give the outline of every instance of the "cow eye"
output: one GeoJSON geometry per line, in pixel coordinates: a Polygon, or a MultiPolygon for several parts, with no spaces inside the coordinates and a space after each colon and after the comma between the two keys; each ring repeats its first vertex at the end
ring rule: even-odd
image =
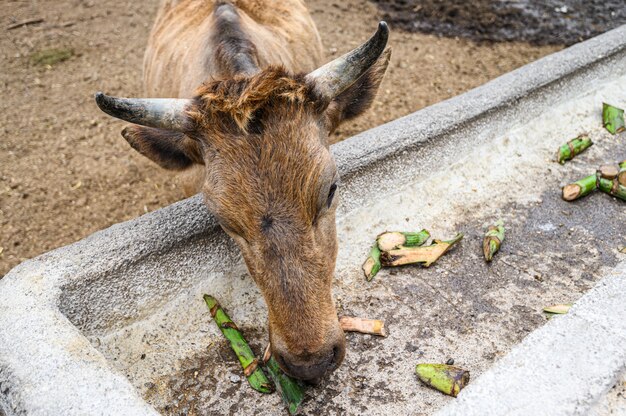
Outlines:
{"type": "Polygon", "coordinates": [[[327,206],[329,209],[333,201],[336,189],[337,189],[337,184],[335,183],[333,183],[330,188],[327,200],[327,206]]]}

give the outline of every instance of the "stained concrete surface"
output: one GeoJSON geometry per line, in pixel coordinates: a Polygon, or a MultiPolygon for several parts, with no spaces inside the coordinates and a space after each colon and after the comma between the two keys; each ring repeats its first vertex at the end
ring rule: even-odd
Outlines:
{"type": "MultiPolygon", "coordinates": [[[[342,175],[338,229],[340,252],[333,292],[340,312],[385,319],[391,335],[384,339],[350,333],[348,354],[342,367],[319,386],[309,389],[303,414],[369,414],[392,413],[431,414],[453,399],[421,386],[412,372],[416,363],[453,358],[477,379],[530,332],[545,322],[540,308],[553,303],[574,302],[626,257],[616,249],[625,242],[623,203],[600,193],[571,204],[560,201],[560,186],[593,172],[598,165],[624,158],[624,135],[611,136],[599,125],[602,100],[626,107],[626,76],[624,68],[623,28],[528,66],[469,93],[351,139],[333,147],[342,175]],[[406,267],[381,272],[372,283],[366,283],[359,268],[376,234],[386,229],[415,229],[428,228],[436,238],[449,238],[459,230],[467,234],[462,243],[429,269],[406,267]],[[502,216],[507,224],[507,240],[492,266],[485,265],[480,254],[480,237],[486,225],[502,216]],[[552,161],[557,146],[585,131],[597,144],[563,167],[552,161]]],[[[154,414],[136,393],[164,414],[274,414],[285,411],[277,395],[263,396],[252,392],[240,376],[240,370],[200,299],[203,292],[214,294],[246,334],[258,355],[267,341],[265,305],[236,251],[196,197],[96,234],[80,242],[20,265],[0,282],[0,382],[11,387],[0,396],[0,407],[13,413],[47,414],[52,408],[62,414],[154,414]]],[[[602,391],[595,391],[584,404],[590,407],[602,391]]]]}
{"type": "MultiPolygon", "coordinates": [[[[624,156],[624,136],[611,136],[600,126],[599,113],[602,99],[622,103],[626,78],[622,77],[561,104],[530,123],[502,133],[492,141],[458,157],[448,166],[427,166],[430,172],[413,183],[402,183],[394,193],[381,195],[369,205],[350,212],[339,220],[340,253],[334,290],[341,314],[384,318],[390,334],[386,339],[354,334],[348,335],[349,348],[344,365],[319,386],[309,389],[303,414],[379,414],[383,412],[430,414],[452,399],[420,386],[412,370],[418,362],[444,362],[449,358],[469,370],[475,379],[533,330],[547,322],[540,309],[553,303],[572,303],[593,286],[599,277],[626,257],[616,249],[626,242],[623,224],[626,219],[623,203],[599,192],[572,204],[560,200],[560,186],[594,172],[597,166],[624,156]],[[371,284],[364,281],[359,267],[374,236],[385,229],[414,229],[428,228],[436,238],[451,238],[458,230],[466,235],[462,243],[431,268],[408,266],[382,271],[371,284]],[[490,266],[483,261],[480,246],[485,225],[503,217],[507,230],[505,245],[490,266]],[[585,130],[596,144],[564,167],[551,160],[558,145],[585,130]]],[[[261,296],[241,264],[227,277],[200,284],[170,304],[163,313],[97,339],[98,348],[131,380],[145,398],[164,414],[254,413],[271,414],[281,407],[278,397],[253,395],[239,373],[238,364],[207,315],[200,298],[202,291],[217,295],[242,328],[259,354],[267,341],[265,312],[261,296]]]]}

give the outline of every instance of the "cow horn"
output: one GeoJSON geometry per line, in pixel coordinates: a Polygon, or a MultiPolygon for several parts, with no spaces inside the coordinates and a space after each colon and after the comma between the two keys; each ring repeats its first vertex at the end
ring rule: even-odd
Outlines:
{"type": "Polygon", "coordinates": [[[96,103],[102,111],[114,117],[133,123],[155,128],[159,128],[177,131],[183,131],[187,122],[187,118],[184,110],[191,105],[192,100],[188,99],[158,99],[122,98],[109,96],[99,91],[95,96],[96,103]]]}
{"type": "Polygon", "coordinates": [[[344,55],[326,64],[307,75],[307,79],[314,81],[320,93],[329,99],[333,99],[360,78],[378,59],[384,50],[388,39],[389,30],[386,22],[381,21],[375,34],[365,43],[344,55]]]}

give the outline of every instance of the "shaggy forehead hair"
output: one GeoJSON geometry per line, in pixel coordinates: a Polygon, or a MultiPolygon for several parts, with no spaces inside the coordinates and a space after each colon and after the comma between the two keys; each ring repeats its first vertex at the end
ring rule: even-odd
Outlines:
{"type": "Polygon", "coordinates": [[[188,113],[215,152],[208,152],[216,157],[207,164],[206,178],[211,185],[205,189],[212,210],[233,229],[241,234],[252,237],[269,228],[263,225],[274,221],[274,228],[277,232],[283,224],[299,225],[300,219],[312,224],[319,207],[320,187],[324,179],[331,180],[334,173],[329,153],[325,151],[316,117],[305,116],[306,113],[320,115],[325,106],[322,98],[317,96],[312,85],[305,80],[304,75],[293,75],[279,67],[273,67],[251,77],[243,77],[206,83],[197,90],[194,109],[188,113]]]}
{"type": "Polygon", "coordinates": [[[237,77],[230,79],[214,81],[205,83],[197,89],[195,98],[196,108],[188,113],[197,124],[206,127],[215,126],[226,118],[232,120],[241,131],[247,132],[250,123],[259,117],[260,110],[267,113],[273,110],[281,111],[281,107],[286,107],[291,110],[302,111],[308,109],[321,112],[327,103],[315,91],[314,85],[307,81],[304,74],[294,75],[280,66],[272,66],[251,77],[237,77]]]}

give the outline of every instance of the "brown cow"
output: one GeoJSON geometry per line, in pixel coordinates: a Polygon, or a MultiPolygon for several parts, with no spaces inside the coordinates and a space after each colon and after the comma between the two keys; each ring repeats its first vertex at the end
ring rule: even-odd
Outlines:
{"type": "Polygon", "coordinates": [[[98,93],[96,100],[101,109],[112,116],[134,123],[123,130],[122,134],[132,147],[166,169],[183,170],[198,166],[202,169],[202,190],[207,207],[240,248],[249,271],[265,298],[269,312],[269,329],[272,352],[283,369],[292,376],[305,380],[317,380],[340,364],[345,353],[345,337],[339,325],[331,293],[337,250],[335,218],[338,171],[329,150],[328,135],[342,122],[362,114],[371,104],[388,64],[390,51],[385,49],[388,33],[386,24],[381,22],[375,35],[360,47],[319,68],[321,45],[317,31],[301,0],[211,2],[195,0],[165,1],[158,14],[146,54],[144,67],[146,91],[151,96],[184,98],[138,99],[117,98],[98,93]]]}

